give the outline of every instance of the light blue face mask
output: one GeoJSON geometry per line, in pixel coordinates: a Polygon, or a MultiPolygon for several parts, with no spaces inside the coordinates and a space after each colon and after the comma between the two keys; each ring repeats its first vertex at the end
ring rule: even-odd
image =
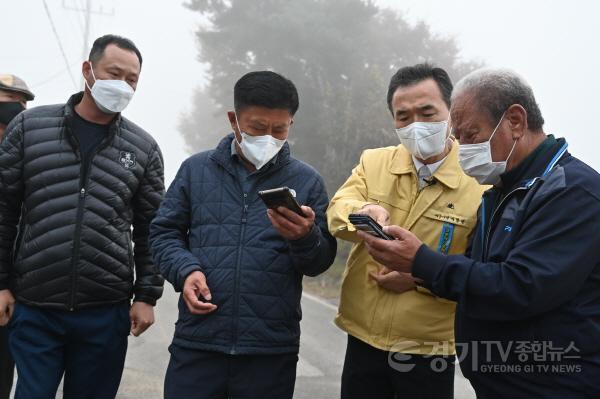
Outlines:
{"type": "Polygon", "coordinates": [[[245,158],[256,167],[257,170],[261,168],[269,162],[279,152],[286,142],[288,140],[279,140],[270,135],[252,136],[242,131],[236,114],[234,114],[238,128],[242,137],[242,141],[237,141],[245,158]]]}

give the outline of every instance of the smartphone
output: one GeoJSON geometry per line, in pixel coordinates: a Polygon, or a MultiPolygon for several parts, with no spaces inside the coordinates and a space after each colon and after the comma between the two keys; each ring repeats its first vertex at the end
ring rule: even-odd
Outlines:
{"type": "Polygon", "coordinates": [[[258,193],[259,197],[263,200],[267,207],[274,210],[279,207],[284,207],[291,210],[304,218],[306,216],[302,210],[301,207],[296,200],[293,191],[287,187],[278,188],[260,191],[258,193]]]}
{"type": "Polygon", "coordinates": [[[373,219],[370,216],[361,214],[349,214],[349,221],[355,226],[357,230],[363,231],[385,240],[394,240],[395,238],[389,235],[384,232],[382,226],[380,225],[373,219]]]}

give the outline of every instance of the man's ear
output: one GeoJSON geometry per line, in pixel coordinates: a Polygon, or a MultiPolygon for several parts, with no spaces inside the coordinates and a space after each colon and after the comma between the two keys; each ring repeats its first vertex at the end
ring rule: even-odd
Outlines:
{"type": "Polygon", "coordinates": [[[92,70],[91,63],[88,61],[84,61],[82,64],[82,73],[84,78],[87,83],[87,84],[85,88],[86,90],[89,85],[89,87],[93,86],[94,80],[92,74],[92,70]]]}
{"type": "Polygon", "coordinates": [[[228,111],[227,114],[232,130],[237,133],[238,130],[239,132],[239,127],[237,126],[237,122],[234,111],[228,111]]]}
{"type": "Polygon", "coordinates": [[[525,133],[528,128],[527,119],[527,112],[521,105],[517,104],[513,104],[507,109],[506,114],[506,118],[509,122],[509,125],[513,139],[520,139],[525,133]]]}

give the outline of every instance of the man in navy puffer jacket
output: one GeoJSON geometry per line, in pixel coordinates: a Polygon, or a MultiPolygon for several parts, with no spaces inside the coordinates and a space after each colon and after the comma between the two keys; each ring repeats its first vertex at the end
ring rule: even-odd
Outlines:
{"type": "Polygon", "coordinates": [[[312,167],[291,157],[286,139],[298,105],[298,94],[292,82],[275,73],[263,71],[246,74],[236,84],[234,90],[235,111],[227,113],[234,133],[225,137],[215,149],[195,155],[184,162],[171,186],[151,227],[150,239],[154,258],[164,276],[181,294],[175,334],[170,350],[171,357],[165,380],[165,398],[293,398],[300,333],[302,275],[314,276],[326,270],[334,261],[337,241],[328,233],[325,214],[328,198],[322,178],[312,167]],[[285,186],[293,189],[305,215],[300,216],[284,207],[269,211],[258,195],[258,191],[285,186]]]}

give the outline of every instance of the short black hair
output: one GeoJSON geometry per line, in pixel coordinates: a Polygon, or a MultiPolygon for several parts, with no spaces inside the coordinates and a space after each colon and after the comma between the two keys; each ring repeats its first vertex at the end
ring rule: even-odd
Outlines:
{"type": "Polygon", "coordinates": [[[439,87],[444,102],[450,108],[453,85],[447,72],[443,69],[432,65],[428,63],[422,63],[412,66],[407,66],[399,69],[392,77],[389,84],[387,95],[387,101],[389,110],[393,115],[392,102],[393,96],[396,90],[400,87],[408,87],[428,79],[433,79],[439,87]]]}
{"type": "Polygon", "coordinates": [[[256,71],[245,74],[237,81],[234,87],[234,104],[235,110],[238,114],[245,108],[251,106],[259,106],[271,109],[284,109],[289,111],[292,116],[298,111],[299,103],[298,92],[293,82],[279,74],[271,71],[256,71]]]}
{"type": "Polygon", "coordinates": [[[105,50],[108,45],[113,44],[122,49],[131,51],[135,53],[139,59],[140,67],[141,69],[142,61],[142,56],[139,50],[136,46],[131,40],[121,36],[111,34],[107,34],[96,39],[93,44],[89,54],[89,60],[93,62],[98,61],[103,55],[105,50]]]}

